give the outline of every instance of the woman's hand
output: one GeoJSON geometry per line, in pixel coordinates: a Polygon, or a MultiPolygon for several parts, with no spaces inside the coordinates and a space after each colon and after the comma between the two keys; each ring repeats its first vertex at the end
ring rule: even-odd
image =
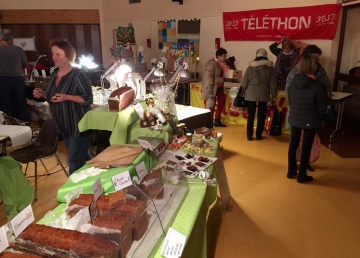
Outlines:
{"type": "Polygon", "coordinates": [[[284,37],[281,39],[281,41],[276,42],[279,44],[284,43],[282,42],[288,38],[284,37]]]}
{"type": "Polygon", "coordinates": [[[33,91],[33,96],[36,98],[40,98],[44,97],[45,99],[45,92],[40,88],[35,88],[33,91]]]}
{"type": "Polygon", "coordinates": [[[51,97],[51,101],[54,103],[60,103],[68,100],[68,95],[66,94],[56,93],[55,95],[51,97]]]}

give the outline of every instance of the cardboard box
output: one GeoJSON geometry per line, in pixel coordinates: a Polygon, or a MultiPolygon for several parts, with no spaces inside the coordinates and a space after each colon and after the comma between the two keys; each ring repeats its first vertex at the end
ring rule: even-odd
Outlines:
{"type": "Polygon", "coordinates": [[[228,70],[228,71],[224,73],[224,78],[235,79],[241,79],[242,75],[242,71],[240,70],[228,70]]]}
{"type": "Polygon", "coordinates": [[[35,77],[35,87],[37,88],[46,89],[50,78],[48,77],[35,77]]]}

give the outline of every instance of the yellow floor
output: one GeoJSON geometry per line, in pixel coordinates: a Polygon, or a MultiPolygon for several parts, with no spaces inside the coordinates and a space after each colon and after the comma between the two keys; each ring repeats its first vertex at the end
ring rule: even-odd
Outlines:
{"type": "MultiPolygon", "coordinates": [[[[287,165],[287,152],[289,136],[274,137],[264,136],[263,140],[248,142],[246,138],[246,127],[230,125],[226,128],[217,129],[225,134],[222,142],[225,165],[232,198],[230,202],[229,211],[224,215],[218,212],[221,205],[216,205],[209,217],[208,233],[209,237],[209,250],[214,252],[216,258],[353,258],[360,257],[360,159],[344,159],[322,146],[320,160],[313,164],[315,171],[311,174],[314,178],[313,182],[306,184],[298,184],[295,179],[286,179],[287,165]]],[[[36,220],[42,218],[47,211],[56,207],[56,193],[58,189],[67,179],[62,171],[53,175],[39,178],[38,200],[33,205],[36,220]]],[[[66,164],[66,150],[60,141],[58,153],[61,160],[66,164]]],[[[54,157],[44,161],[49,166],[59,170],[54,157]]],[[[0,226],[6,222],[2,205],[0,205],[0,226]]],[[[42,174],[45,169],[39,164],[39,170],[42,174]]],[[[33,172],[33,167],[29,167],[29,174],[33,172]]],[[[210,252],[209,257],[213,257],[210,252]]]]}
{"type": "MultiPolygon", "coordinates": [[[[287,153],[289,136],[285,135],[280,137],[264,136],[263,140],[248,142],[246,138],[246,128],[241,126],[230,126],[221,130],[224,134],[224,139],[222,143],[224,147],[223,154],[231,194],[230,211],[223,217],[217,236],[215,258],[227,258],[231,257],[244,258],[343,258],[360,257],[360,159],[342,159],[325,147],[321,146],[321,158],[312,166],[316,171],[311,173],[315,180],[307,184],[298,184],[295,179],[286,179],[287,165],[287,153]]],[[[208,226],[217,224],[212,220],[208,226]]]]}

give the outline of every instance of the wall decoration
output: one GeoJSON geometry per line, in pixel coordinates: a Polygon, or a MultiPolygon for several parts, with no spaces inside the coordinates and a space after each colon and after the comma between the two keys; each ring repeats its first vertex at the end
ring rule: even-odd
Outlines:
{"type": "Polygon", "coordinates": [[[24,51],[36,51],[35,41],[35,37],[30,37],[26,38],[14,38],[13,40],[13,44],[22,48],[23,48],[24,51]]]}
{"type": "Polygon", "coordinates": [[[191,63],[196,63],[197,59],[199,57],[199,53],[200,25],[200,20],[195,18],[196,19],[186,20],[179,20],[178,23],[178,45],[183,47],[177,49],[181,49],[186,50],[187,48],[182,46],[185,45],[183,44],[188,45],[188,48],[191,48],[191,51],[185,51],[184,53],[185,57],[191,57],[191,63]]]}
{"type": "Polygon", "coordinates": [[[158,44],[159,49],[163,49],[164,46],[168,46],[169,44],[170,43],[175,42],[177,41],[176,34],[176,24],[175,20],[171,20],[173,21],[162,21],[158,22],[158,38],[159,46],[158,44]]]}
{"type": "Polygon", "coordinates": [[[129,27],[118,27],[117,32],[117,38],[116,36],[117,41],[116,45],[123,45],[128,42],[130,42],[131,45],[135,45],[136,44],[134,32],[134,28],[131,26],[127,26],[129,27]]]}

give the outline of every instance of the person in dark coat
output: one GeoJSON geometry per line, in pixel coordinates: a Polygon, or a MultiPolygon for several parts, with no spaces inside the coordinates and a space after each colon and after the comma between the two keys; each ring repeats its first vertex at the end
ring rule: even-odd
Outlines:
{"type": "Polygon", "coordinates": [[[302,150],[298,177],[297,182],[301,183],[313,181],[313,177],[306,175],[306,167],[310,157],[312,145],[316,129],[320,127],[321,120],[325,117],[327,103],[326,90],[322,84],[314,76],[317,67],[318,59],[315,55],[302,55],[298,64],[299,72],[295,76],[290,85],[288,91],[289,102],[291,107],[291,111],[289,115],[289,123],[291,126],[291,138],[288,153],[288,167],[287,178],[292,178],[297,175],[296,160],[296,153],[300,141],[301,131],[304,131],[303,136],[302,150]]]}
{"type": "MultiPolygon", "coordinates": [[[[320,82],[326,90],[328,100],[331,99],[332,94],[332,90],[330,80],[325,70],[318,61],[316,70],[314,74],[316,78],[316,80],[320,82]]],[[[302,55],[310,54],[316,56],[319,60],[322,53],[322,52],[320,48],[315,45],[309,45],[304,48],[302,55]]],[[[286,80],[285,91],[285,92],[288,97],[288,89],[295,75],[299,73],[299,69],[297,64],[294,68],[294,69],[290,71],[286,80]]],[[[290,113],[290,105],[288,105],[288,108],[286,116],[286,128],[290,130],[290,126],[288,122],[288,118],[290,113]]],[[[312,172],[314,171],[313,167],[308,164],[307,167],[307,171],[311,171],[312,172]]]]}
{"type": "Polygon", "coordinates": [[[28,68],[29,64],[24,50],[20,47],[13,44],[13,32],[7,28],[0,31],[0,110],[4,112],[5,114],[25,121],[29,121],[29,117],[27,108],[26,87],[24,79],[23,67],[28,68]]]}
{"type": "Polygon", "coordinates": [[[242,79],[242,83],[241,87],[246,91],[245,98],[247,102],[248,110],[247,133],[247,140],[252,141],[254,121],[256,110],[256,106],[258,106],[257,120],[256,137],[257,140],[261,140],[265,122],[267,103],[270,99],[270,91],[272,99],[275,99],[277,95],[277,77],[275,73],[275,69],[273,67],[273,63],[267,59],[267,51],[262,48],[257,50],[255,60],[251,61],[242,79]]]}

